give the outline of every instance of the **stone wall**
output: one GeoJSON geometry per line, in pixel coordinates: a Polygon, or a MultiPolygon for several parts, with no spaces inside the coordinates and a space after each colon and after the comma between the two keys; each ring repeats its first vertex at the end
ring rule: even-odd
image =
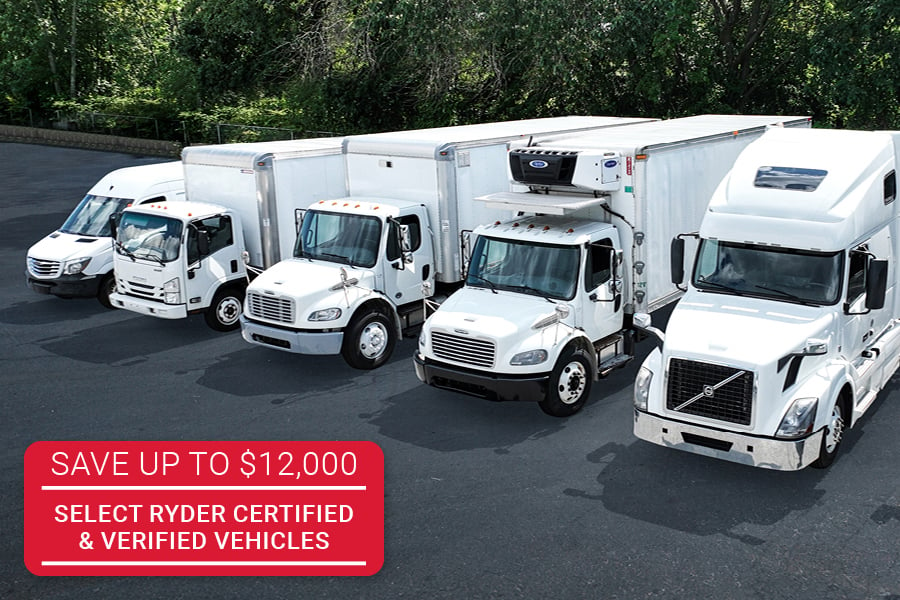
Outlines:
{"type": "Polygon", "coordinates": [[[10,142],[52,145],[132,154],[180,158],[181,145],[175,142],[79,132],[51,129],[46,129],[6,125],[0,125],[0,142],[10,142]]]}

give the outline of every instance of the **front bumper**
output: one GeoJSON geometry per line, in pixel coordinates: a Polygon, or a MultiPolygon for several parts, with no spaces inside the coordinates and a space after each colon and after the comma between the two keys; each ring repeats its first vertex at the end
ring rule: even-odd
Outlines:
{"type": "Polygon", "coordinates": [[[634,409],[634,434],[639,438],[663,446],[752,466],[785,471],[800,470],[815,461],[819,456],[824,430],[817,431],[805,438],[797,440],[786,440],[754,436],[693,425],[664,418],[634,409]]]}
{"type": "Polygon", "coordinates": [[[547,396],[549,377],[549,373],[519,376],[490,373],[456,367],[430,360],[415,352],[414,357],[416,375],[420,381],[432,386],[497,401],[541,401],[547,396]]]}
{"type": "Polygon", "coordinates": [[[50,294],[65,297],[93,297],[97,296],[102,277],[97,275],[85,276],[80,274],[76,275],[64,275],[51,279],[39,279],[26,272],[27,285],[34,291],[43,294],[50,294]]]}
{"type": "Polygon", "coordinates": [[[248,319],[242,315],[240,319],[242,336],[247,342],[288,352],[310,355],[335,355],[340,353],[343,341],[343,332],[308,332],[283,329],[265,325],[248,319]]]}
{"type": "Polygon", "coordinates": [[[187,317],[187,311],[186,306],[182,304],[176,305],[170,305],[133,297],[118,293],[110,294],[110,301],[113,306],[117,308],[121,308],[144,315],[167,319],[179,319],[187,317]]]}

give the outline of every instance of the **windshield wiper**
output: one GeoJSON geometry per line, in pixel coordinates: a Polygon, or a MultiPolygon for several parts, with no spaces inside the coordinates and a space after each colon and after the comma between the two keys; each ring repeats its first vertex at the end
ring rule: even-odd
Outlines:
{"type": "Polygon", "coordinates": [[[117,249],[129,257],[134,262],[136,259],[136,255],[127,248],[122,243],[117,240],[114,240],[115,246],[117,249]]]}
{"type": "MultiPolygon", "coordinates": [[[[145,259],[152,260],[156,262],[161,265],[165,264],[164,260],[160,257],[150,253],[149,249],[146,253],[139,256],[135,253],[128,252],[131,257],[132,257],[133,261],[135,257],[145,259]]],[[[142,248],[138,248],[139,251],[142,248]]]]}
{"type": "Polygon", "coordinates": [[[346,262],[349,267],[353,268],[357,268],[352,259],[352,257],[325,252],[319,254],[322,256],[326,256],[338,259],[346,262]]]}
{"type": "Polygon", "coordinates": [[[735,288],[719,282],[700,277],[697,280],[705,285],[736,295],[741,296],[745,295],[742,291],[735,288]]]}
{"type": "Polygon", "coordinates": [[[798,303],[812,306],[816,306],[815,303],[807,299],[802,298],[798,295],[779,289],[773,288],[766,286],[757,284],[753,287],[778,294],[781,297],[798,303]]]}
{"type": "Polygon", "coordinates": [[[530,292],[534,295],[540,296],[550,303],[555,304],[545,292],[536,288],[524,284],[520,284],[513,287],[521,289],[527,292],[530,292]]]}
{"type": "Polygon", "coordinates": [[[470,273],[467,275],[467,279],[471,277],[487,283],[493,293],[496,294],[498,293],[494,283],[487,279],[477,274],[470,273]]]}

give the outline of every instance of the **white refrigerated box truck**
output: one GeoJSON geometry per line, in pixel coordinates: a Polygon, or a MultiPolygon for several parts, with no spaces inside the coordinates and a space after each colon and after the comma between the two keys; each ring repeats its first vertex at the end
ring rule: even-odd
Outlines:
{"type": "Polygon", "coordinates": [[[492,194],[480,199],[488,205],[520,212],[520,217],[484,225],[473,231],[473,249],[464,287],[442,304],[423,326],[414,360],[418,379],[433,386],[494,400],[536,400],[545,413],[566,417],[580,410],[589,395],[593,381],[633,359],[636,337],[632,324],[634,312],[652,312],[676,300],[682,292],[670,281],[668,254],[672,237],[679,232],[696,230],[714,190],[742,150],[770,126],[809,127],[807,117],[705,115],[604,130],[513,147],[508,158],[513,185],[526,190],[492,194]]]}
{"type": "Polygon", "coordinates": [[[340,138],[317,138],[285,141],[185,147],[182,154],[187,202],[180,204],[160,202],[127,209],[119,222],[115,256],[117,291],[111,295],[113,306],[160,318],[177,319],[201,312],[212,329],[227,331],[238,328],[248,276],[291,255],[296,238],[297,212],[315,200],[346,196],[346,180],[340,138]]]}
{"type": "MultiPolygon", "coordinates": [[[[659,337],[659,344],[641,365],[634,391],[634,432],[637,437],[660,445],[749,465],[780,470],[797,470],[807,466],[826,467],[833,462],[845,431],[859,421],[900,364],[900,300],[897,263],[900,241],[896,180],[900,132],[772,129],[748,147],[714,194],[699,230],[699,246],[686,293],[670,315],[665,334],[652,328],[648,315],[641,315],[641,324],[659,337]]],[[[674,244],[673,280],[680,282],[683,276],[680,240],[674,244]]]]}

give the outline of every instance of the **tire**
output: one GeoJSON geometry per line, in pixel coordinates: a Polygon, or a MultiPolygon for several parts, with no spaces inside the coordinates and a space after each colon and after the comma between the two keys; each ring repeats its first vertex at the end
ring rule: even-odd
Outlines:
{"type": "Polygon", "coordinates": [[[390,317],[379,311],[373,309],[364,311],[361,315],[354,316],[344,334],[341,353],[346,362],[353,368],[365,370],[375,369],[383,365],[392,355],[397,339],[396,329],[390,317]]]}
{"type": "Polygon", "coordinates": [[[112,305],[110,298],[110,294],[116,291],[116,283],[114,273],[110,271],[101,281],[98,290],[97,299],[103,306],[109,309],[115,309],[116,307],[112,305]]]}
{"type": "Polygon", "coordinates": [[[810,465],[815,468],[826,468],[833,463],[839,450],[845,428],[845,421],[843,415],[843,406],[842,399],[839,398],[836,402],[826,426],[820,449],[819,457],[810,465]]]}
{"type": "Polygon", "coordinates": [[[243,295],[239,289],[234,287],[227,287],[217,291],[209,308],[205,311],[204,316],[208,326],[217,331],[228,332],[239,328],[240,324],[239,320],[243,307],[243,295]]]}
{"type": "Polygon", "coordinates": [[[551,374],[546,397],[539,402],[540,407],[546,414],[557,417],[568,417],[579,411],[584,405],[590,394],[593,378],[590,362],[582,351],[568,350],[561,355],[551,374]]]}

